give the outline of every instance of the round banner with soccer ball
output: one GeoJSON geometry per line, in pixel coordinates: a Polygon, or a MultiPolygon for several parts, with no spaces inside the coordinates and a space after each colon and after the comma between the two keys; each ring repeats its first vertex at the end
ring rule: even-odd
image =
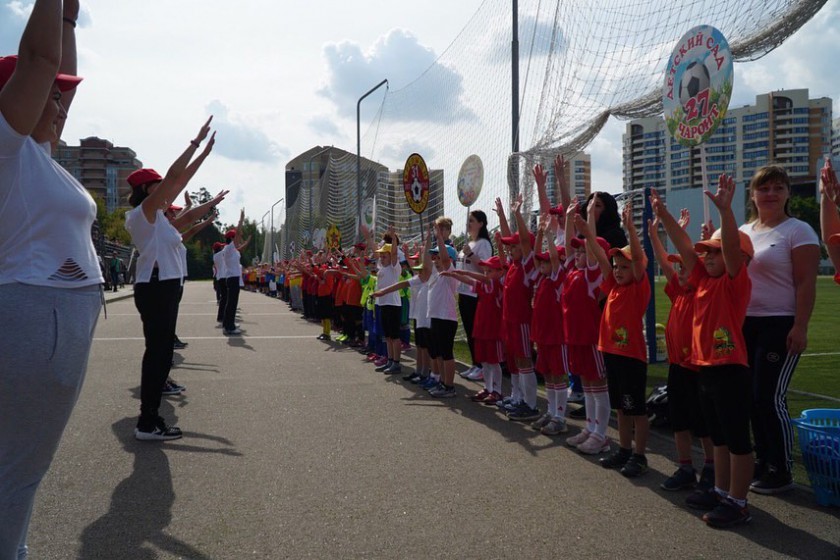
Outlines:
{"type": "Polygon", "coordinates": [[[476,200],[480,194],[483,183],[484,173],[482,161],[478,155],[473,154],[467,157],[460,169],[458,177],[457,190],[459,201],[463,206],[470,207],[476,200]]]}
{"type": "Polygon", "coordinates": [[[688,147],[700,145],[708,139],[725,117],[731,97],[734,76],[732,59],[728,43],[720,31],[713,27],[704,25],[692,28],[680,39],[667,64],[663,89],[663,108],[667,126],[674,139],[682,145],[688,147]]]}
{"type": "Polygon", "coordinates": [[[419,154],[413,153],[408,157],[403,170],[403,183],[406,200],[411,208],[415,213],[420,214],[426,209],[429,197],[429,172],[425,162],[419,154]]]}

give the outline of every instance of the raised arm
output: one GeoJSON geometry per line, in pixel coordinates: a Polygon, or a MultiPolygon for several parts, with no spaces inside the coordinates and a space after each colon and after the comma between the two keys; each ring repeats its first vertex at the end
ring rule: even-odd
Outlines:
{"type": "Polygon", "coordinates": [[[172,220],[172,225],[180,230],[186,226],[190,226],[196,221],[200,219],[222,202],[229,191],[223,190],[215,197],[209,201],[196,207],[190,208],[185,208],[176,218],[172,220]]]}
{"type": "Polygon", "coordinates": [[[551,204],[548,197],[546,188],[547,174],[545,170],[541,164],[537,164],[533,170],[533,174],[537,188],[539,203],[540,214],[549,212],[551,208],[551,204]]]}
{"type": "Polygon", "coordinates": [[[820,219],[822,239],[826,246],[829,257],[838,273],[840,270],[840,244],[828,243],[831,236],[840,234],[840,214],[838,214],[838,203],[840,203],[840,188],[835,171],[832,167],[830,158],[826,157],[824,166],[821,171],[820,182],[821,199],[820,204],[820,219]]]}
{"type": "MultiPolygon", "coordinates": [[[[244,242],[236,246],[237,251],[241,251],[247,247],[253,237],[249,236],[250,237],[246,238],[244,242]]],[[[237,234],[238,232],[240,230],[237,230],[237,234]]]]}
{"type": "Polygon", "coordinates": [[[560,259],[560,255],[554,242],[555,234],[559,227],[559,223],[556,215],[552,215],[548,225],[546,228],[546,233],[549,239],[548,246],[548,251],[552,267],[552,273],[556,274],[559,270],[562,264],[560,259]]]}
{"type": "Polygon", "coordinates": [[[670,281],[676,272],[673,266],[668,260],[668,254],[658,234],[658,227],[662,223],[656,215],[652,220],[648,219],[648,236],[651,242],[652,247],[655,259],[659,265],[667,281],[670,281]]]}
{"type": "Polygon", "coordinates": [[[558,154],[555,158],[554,162],[555,176],[557,183],[557,190],[560,195],[560,201],[564,208],[568,207],[572,199],[569,187],[566,181],[565,169],[566,163],[562,155],[558,154]]]}
{"type": "Polygon", "coordinates": [[[640,281],[646,272],[647,259],[644,253],[633,219],[632,199],[628,199],[622,211],[622,218],[624,226],[628,233],[630,247],[632,259],[632,266],[635,282],[640,281]]]}
{"type": "Polygon", "coordinates": [[[442,276],[452,277],[465,284],[470,285],[474,285],[478,282],[485,283],[489,283],[490,279],[483,274],[473,271],[452,269],[441,273],[442,276]]]}
{"type": "Polygon", "coordinates": [[[62,30],[65,26],[62,20],[63,8],[61,0],[37,0],[34,4],[27,24],[23,32],[19,46],[17,65],[15,71],[0,92],[0,112],[13,129],[22,135],[29,136],[35,130],[49,98],[53,94],[53,86],[62,61],[62,30]]]}
{"type": "MultiPolygon", "coordinates": [[[[62,22],[62,48],[61,61],[58,72],[62,74],[76,76],[78,75],[77,62],[77,53],[75,29],[79,14],[79,0],[64,0],[62,22]]],[[[62,93],[61,102],[66,114],[68,113],[76,93],[76,87],[62,93]]],[[[59,119],[56,124],[57,138],[61,138],[66,119],[59,119]]]]}
{"type": "Polygon", "coordinates": [[[590,265],[597,263],[600,269],[602,274],[605,278],[612,274],[612,267],[608,257],[603,249],[597,241],[593,212],[588,212],[588,221],[585,221],[580,214],[576,214],[574,218],[576,228],[579,230],[586,240],[587,264],[590,265]]]}
{"type": "Polygon", "coordinates": [[[189,240],[194,237],[194,236],[214,222],[216,216],[209,216],[194,225],[182,234],[182,241],[185,242],[189,240]]]}
{"type": "Polygon", "coordinates": [[[421,256],[423,267],[421,271],[421,279],[426,280],[431,276],[433,266],[430,252],[432,239],[435,234],[435,226],[432,222],[429,226],[428,232],[425,238],[421,256]]]}
{"type": "Polygon", "coordinates": [[[521,213],[521,209],[523,204],[523,196],[521,192],[517,197],[516,201],[512,205],[511,210],[517,224],[517,229],[519,234],[520,248],[522,249],[523,257],[524,258],[531,253],[532,249],[530,238],[530,231],[526,222],[521,213]]]}
{"type": "Polygon", "coordinates": [[[501,198],[497,197],[495,201],[495,206],[494,210],[498,216],[499,222],[500,231],[503,237],[507,237],[511,235],[511,231],[505,214],[504,209],[501,198]]]}
{"type": "Polygon", "coordinates": [[[730,277],[736,277],[744,264],[740,246],[740,238],[736,220],[731,205],[735,190],[735,183],[733,178],[721,173],[719,177],[718,187],[715,195],[708,191],[703,191],[718,209],[721,221],[721,250],[726,270],[730,277]]]}
{"type": "Polygon", "coordinates": [[[242,230],[245,219],[245,211],[243,207],[240,212],[240,216],[236,228],[236,234],[234,238],[234,244],[238,247],[242,242],[242,230]]]}
{"type": "Polygon", "coordinates": [[[666,232],[680,255],[687,270],[692,271],[699,258],[694,249],[694,245],[690,237],[669,212],[656,191],[652,188],[650,191],[650,201],[654,215],[660,220],[666,232]]]}
{"type": "Polygon", "coordinates": [[[409,281],[400,281],[390,286],[377,291],[371,294],[375,297],[380,297],[394,292],[399,290],[404,289],[409,287],[409,281]]]}
{"type": "Polygon", "coordinates": [[[507,261],[507,257],[505,247],[501,240],[502,236],[501,231],[497,231],[494,237],[499,257],[503,263],[507,261]]]}
{"type": "Polygon", "coordinates": [[[576,198],[566,207],[565,232],[565,244],[567,257],[573,255],[573,248],[570,241],[576,236],[575,229],[575,216],[579,215],[578,208],[578,202],[576,198]]]}

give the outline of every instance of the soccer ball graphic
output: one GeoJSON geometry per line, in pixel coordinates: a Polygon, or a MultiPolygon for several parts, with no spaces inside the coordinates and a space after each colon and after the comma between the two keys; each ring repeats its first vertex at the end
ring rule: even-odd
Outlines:
{"type": "Polygon", "coordinates": [[[679,91],[679,97],[680,103],[684,106],[700,92],[710,87],[710,77],[708,69],[702,61],[694,61],[689,64],[684,71],[681,79],[679,91]]]}
{"type": "Polygon", "coordinates": [[[416,176],[415,176],[414,180],[411,186],[411,194],[414,202],[419,204],[422,200],[422,186],[420,182],[416,176]]]}

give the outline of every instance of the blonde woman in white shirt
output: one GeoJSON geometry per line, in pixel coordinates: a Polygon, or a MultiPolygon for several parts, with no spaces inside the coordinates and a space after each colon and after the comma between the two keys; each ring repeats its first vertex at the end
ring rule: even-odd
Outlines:
{"type": "Polygon", "coordinates": [[[182,236],[163,213],[181,192],[212,150],[215,134],[211,137],[203,151],[193,159],[198,148],[209,132],[212,116],[201,128],[199,132],[179,158],[173,163],[164,178],[151,169],[140,169],[127,177],[133,191],[129,201],[134,208],[126,213],[126,226],[139,253],[134,291],[135,304],[141,316],[145,341],[145,350],[142,362],[140,415],[135,431],[135,437],[140,440],[168,440],[180,438],[182,434],[180,428],[168,426],[159,414],[162,392],[172,364],[174,335],[179,294],[185,273],[180,252],[182,236]]]}
{"type": "Polygon", "coordinates": [[[0,341],[0,558],[26,558],[28,526],[37,488],[49,468],[84,381],[93,334],[101,306],[103,279],[89,232],[96,215],[95,202],[76,179],[51,158],[51,147],[58,142],[77,83],[75,29],[80,4],[75,0],[36,0],[21,39],[18,56],[0,57],[0,322],[5,326],[0,341]]]}

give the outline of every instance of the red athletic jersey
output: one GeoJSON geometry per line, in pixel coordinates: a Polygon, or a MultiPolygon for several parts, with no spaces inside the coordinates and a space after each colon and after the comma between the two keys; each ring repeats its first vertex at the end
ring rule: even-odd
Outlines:
{"type": "Polygon", "coordinates": [[[536,281],[536,291],[533,308],[533,315],[531,325],[531,339],[538,345],[561,345],[565,343],[562,296],[565,277],[565,271],[562,266],[557,272],[551,276],[538,275],[536,281]]]}
{"type": "Polygon", "coordinates": [[[678,280],[678,275],[674,274],[665,286],[665,293],[670,299],[672,304],[667,323],[665,333],[668,357],[670,363],[679,365],[685,368],[695,371],[699,368],[691,363],[692,326],[693,318],[695,289],[690,284],[685,287],[681,287],[678,280]]]}
{"type": "Polygon", "coordinates": [[[647,350],[643,332],[643,320],[651,295],[650,284],[646,273],[637,281],[619,286],[611,273],[601,285],[601,290],[608,295],[600,323],[598,348],[603,352],[633,358],[647,363],[647,350]]]}
{"type": "Polygon", "coordinates": [[[696,288],[692,334],[692,363],[699,366],[711,366],[733,364],[748,366],[746,346],[742,331],[743,324],[751,294],[751,282],[745,265],[734,279],[726,273],[719,277],[714,278],[709,276],[702,262],[698,261],[692,271],[689,280],[696,288]]]}
{"type": "Polygon", "coordinates": [[[345,296],[345,305],[349,305],[357,307],[362,305],[361,304],[362,287],[358,279],[351,277],[347,277],[345,280],[346,287],[345,296]]]}
{"type": "Polygon", "coordinates": [[[502,320],[503,294],[504,289],[501,281],[494,280],[489,283],[479,282],[475,288],[478,298],[472,335],[474,339],[489,340],[502,340],[502,332],[501,328],[502,320]]]}
{"type": "Polygon", "coordinates": [[[596,264],[593,268],[589,268],[582,270],[572,267],[566,273],[562,297],[564,326],[566,343],[570,345],[596,345],[598,341],[601,312],[598,302],[601,293],[599,287],[602,281],[602,276],[599,268],[596,264]]]}
{"type": "Polygon", "coordinates": [[[326,268],[318,268],[316,273],[318,277],[317,294],[319,297],[332,296],[334,279],[332,274],[325,274],[326,268]]]}
{"type": "Polygon", "coordinates": [[[335,288],[334,289],[334,298],[336,306],[341,306],[345,305],[346,291],[346,284],[342,276],[334,272],[329,275],[333,280],[335,288]]]}
{"type": "Polygon", "coordinates": [[[508,258],[509,268],[504,281],[503,318],[506,322],[521,324],[530,324],[532,313],[533,284],[535,269],[533,252],[518,262],[508,258]]]}

